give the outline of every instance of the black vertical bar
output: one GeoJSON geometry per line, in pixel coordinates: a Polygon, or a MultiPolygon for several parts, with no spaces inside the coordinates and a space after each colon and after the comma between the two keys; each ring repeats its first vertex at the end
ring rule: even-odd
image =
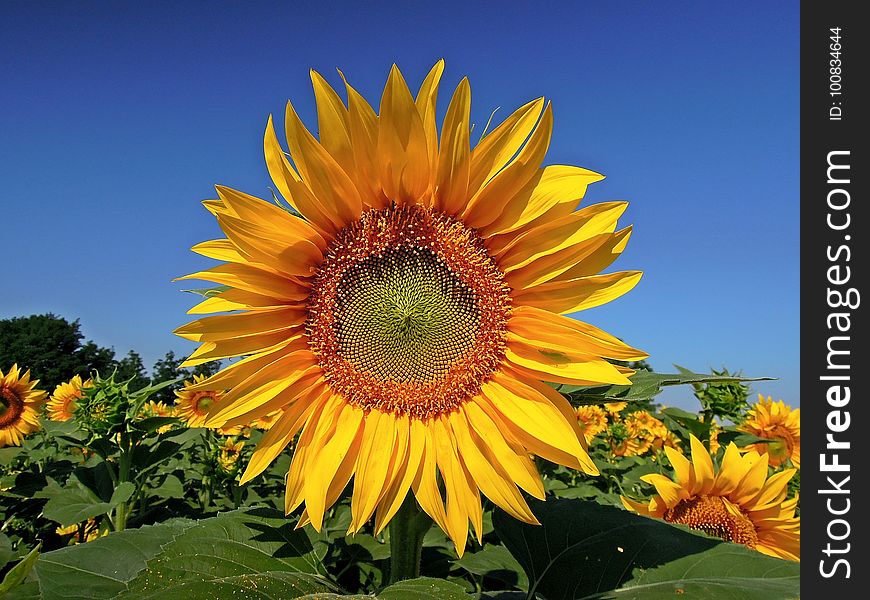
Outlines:
{"type": "Polygon", "coordinates": [[[867,262],[861,252],[867,244],[867,181],[870,176],[866,151],[868,96],[866,90],[868,22],[858,18],[859,3],[841,1],[801,3],[801,392],[802,432],[801,513],[802,527],[801,576],[802,598],[866,598],[870,543],[860,516],[867,507],[868,488],[866,448],[868,399],[863,377],[867,365],[865,309],[862,305],[867,262]]]}

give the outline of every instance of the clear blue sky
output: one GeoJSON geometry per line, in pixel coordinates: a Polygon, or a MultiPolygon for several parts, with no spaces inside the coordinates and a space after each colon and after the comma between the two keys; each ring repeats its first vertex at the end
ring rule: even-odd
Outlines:
{"type": "MultiPolygon", "coordinates": [[[[215,222],[199,204],[218,182],[266,197],[270,184],[262,156],[262,134],[268,114],[280,116],[289,97],[311,127],[315,118],[308,69],[315,68],[337,85],[336,66],[372,101],[377,102],[390,65],[396,61],[414,87],[437,58],[446,58],[445,86],[450,89],[467,74],[473,89],[473,120],[480,128],[497,106],[497,120],[528,99],[546,94],[554,105],[555,131],[547,162],[581,165],[608,175],[588,190],[587,201],[630,200],[624,222],[636,225],[629,247],[613,268],[644,270],[644,278],[633,293],[581,316],[648,351],[656,371],[671,371],[674,362],[699,371],[722,367],[781,378],[753,388],[799,405],[799,127],[798,2],[408,2],[252,3],[188,2],[6,2],[0,4],[0,249],[4,258],[0,318],[50,311],[81,322],[85,336],[122,354],[136,348],[149,366],[169,349],[187,355],[195,346],[170,334],[196,299],[171,279],[208,265],[188,247],[218,234],[215,222]]],[[[688,389],[666,394],[667,403],[693,407],[688,389]]]]}

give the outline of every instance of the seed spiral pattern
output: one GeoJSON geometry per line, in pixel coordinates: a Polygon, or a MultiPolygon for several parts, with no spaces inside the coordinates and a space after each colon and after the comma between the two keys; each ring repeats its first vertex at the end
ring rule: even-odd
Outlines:
{"type": "Polygon", "coordinates": [[[3,385],[0,385],[0,427],[3,427],[17,420],[24,410],[24,403],[13,390],[3,385]]]}
{"type": "Polygon", "coordinates": [[[477,392],[503,359],[506,340],[506,325],[510,309],[509,286],[478,236],[460,221],[420,206],[408,206],[369,211],[339,233],[328,250],[312,285],[306,330],[311,349],[316,356],[332,389],[357,406],[426,418],[447,412],[477,392]]]}
{"type": "Polygon", "coordinates": [[[758,535],[755,526],[752,521],[741,512],[739,508],[733,506],[731,511],[726,505],[727,500],[717,496],[700,496],[694,498],[681,501],[678,505],[666,512],[664,516],[665,520],[669,522],[683,524],[729,542],[744,544],[751,548],[755,548],[758,541],[758,535]]]}

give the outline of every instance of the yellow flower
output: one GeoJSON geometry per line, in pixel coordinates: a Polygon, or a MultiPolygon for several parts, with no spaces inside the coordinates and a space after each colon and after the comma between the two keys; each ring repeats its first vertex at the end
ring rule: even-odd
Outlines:
{"type": "MultiPolygon", "coordinates": [[[[162,401],[156,402],[152,400],[146,403],[143,408],[143,414],[147,417],[175,417],[175,407],[168,405],[162,401]]],[[[170,430],[174,425],[170,423],[157,429],[157,433],[163,433],[170,430]]]]}
{"type": "Polygon", "coordinates": [[[618,419],[621,412],[627,406],[627,402],[610,402],[603,405],[604,408],[612,419],[618,419]]]}
{"type": "Polygon", "coordinates": [[[730,542],[739,543],[771,556],[798,561],[800,554],[800,518],[794,516],[798,498],[786,500],[788,482],[797,470],[789,469],[775,474],[768,478],[768,456],[752,451],[742,454],[733,443],[728,445],[717,474],[710,455],[699,440],[691,436],[692,457],[691,461],[675,449],[666,446],[665,450],[675,472],[675,480],[660,474],[645,475],[641,479],[654,486],[657,492],[646,505],[622,497],[623,504],[630,510],[670,522],[684,525],[730,542]]]}
{"type": "Polygon", "coordinates": [[[202,389],[202,384],[206,377],[201,375],[194,375],[194,381],[185,381],[183,389],[175,391],[176,398],[175,411],[177,416],[187,423],[188,427],[204,427],[209,409],[223,398],[224,390],[202,389]]]}
{"type": "Polygon", "coordinates": [[[666,446],[677,448],[680,444],[679,440],[674,433],[667,429],[664,423],[647,412],[643,411],[636,411],[626,416],[624,420],[626,426],[632,435],[642,439],[645,452],[651,449],[659,451],[666,446]]]}
{"type": "Polygon", "coordinates": [[[721,447],[721,445],[718,440],[718,436],[722,428],[713,420],[711,424],[711,427],[709,435],[709,447],[711,454],[715,455],[721,447]]]}
{"type": "Polygon", "coordinates": [[[71,419],[76,406],[76,401],[83,396],[82,388],[92,386],[92,381],[89,379],[83,382],[79,375],[75,375],[69,382],[58,384],[46,405],[46,412],[49,419],[55,421],[67,421],[71,419]]]}
{"type": "Polygon", "coordinates": [[[747,447],[762,453],[769,453],[771,466],[778,467],[790,459],[795,468],[800,468],[800,408],[793,409],[781,400],[774,402],[771,397],[764,398],[760,393],[758,401],[750,410],[746,419],[740,426],[740,430],[750,433],[760,438],[772,440],[768,443],[759,443],[747,447]]]}
{"type": "Polygon", "coordinates": [[[575,411],[581,430],[585,437],[587,444],[595,436],[606,430],[607,426],[607,416],[604,410],[600,406],[592,405],[578,406],[575,411]]]}
{"type": "Polygon", "coordinates": [[[70,545],[89,542],[108,534],[108,529],[101,532],[98,522],[93,518],[89,518],[84,524],[84,539],[80,541],[79,534],[81,524],[77,523],[64,527],[56,527],[56,534],[61,536],[73,534],[67,543],[70,545]]]}
{"type": "Polygon", "coordinates": [[[231,437],[227,437],[219,449],[219,455],[218,462],[221,468],[227,472],[231,472],[234,468],[240,456],[241,451],[245,444],[245,441],[237,441],[231,437]]]}
{"type": "Polygon", "coordinates": [[[30,373],[28,369],[22,376],[17,365],[15,363],[6,375],[0,368],[0,448],[13,445],[20,446],[24,436],[40,429],[39,415],[46,397],[46,391],[34,389],[39,380],[30,381],[30,373]]]}
{"type": "Polygon", "coordinates": [[[481,492],[519,520],[537,522],[518,488],[543,499],[543,487],[528,453],[589,473],[596,473],[571,405],[545,381],[584,385],[627,384],[632,370],[615,366],[604,359],[633,360],[646,355],[597,328],[563,316],[610,301],[630,290],[641,276],[635,271],[596,275],[614,261],[626,245],[631,228],[615,230],[626,203],[599,203],[574,211],[587,186],[603,176],[572,166],[541,167],[552,134],[552,108],[539,98],[518,109],[472,148],[470,144],[470,90],[467,78],[460,82],[448,107],[439,139],[434,108],[444,62],[436,63],[414,99],[397,67],[391,69],[378,113],[348,84],[348,107],[318,73],[311,72],[317,104],[319,141],[307,130],[289,103],[284,121],[292,165],[268,120],[264,142],[267,166],[278,191],[303,219],[272,203],[219,185],[217,199],[204,202],[228,238],[195,245],[194,251],[226,263],[188,277],[230,286],[190,310],[194,314],[229,311],[233,314],[202,318],[176,330],[179,335],[202,344],[184,364],[190,365],[233,356],[247,356],[189,390],[230,389],[209,411],[209,425],[246,424],[283,407],[286,411],[261,440],[241,481],[258,476],[301,429],[287,479],[286,512],[305,504],[301,522],[321,528],[324,514],[353,477],[350,532],[357,532],[374,513],[376,532],[389,522],[409,492],[463,552],[470,520],[479,538],[482,534],[481,492]]]}

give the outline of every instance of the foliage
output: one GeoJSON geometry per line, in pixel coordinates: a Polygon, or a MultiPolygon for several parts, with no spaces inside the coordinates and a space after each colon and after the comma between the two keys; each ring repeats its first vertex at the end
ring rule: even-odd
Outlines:
{"type": "Polygon", "coordinates": [[[69,322],[63,318],[49,313],[0,320],[0,368],[7,368],[16,362],[22,369],[30,369],[34,378],[39,379],[41,389],[53,390],[56,385],[78,375],[87,378],[92,371],[110,372],[115,363],[113,350],[100,347],[90,341],[84,343],[79,321],[69,322]]]}

